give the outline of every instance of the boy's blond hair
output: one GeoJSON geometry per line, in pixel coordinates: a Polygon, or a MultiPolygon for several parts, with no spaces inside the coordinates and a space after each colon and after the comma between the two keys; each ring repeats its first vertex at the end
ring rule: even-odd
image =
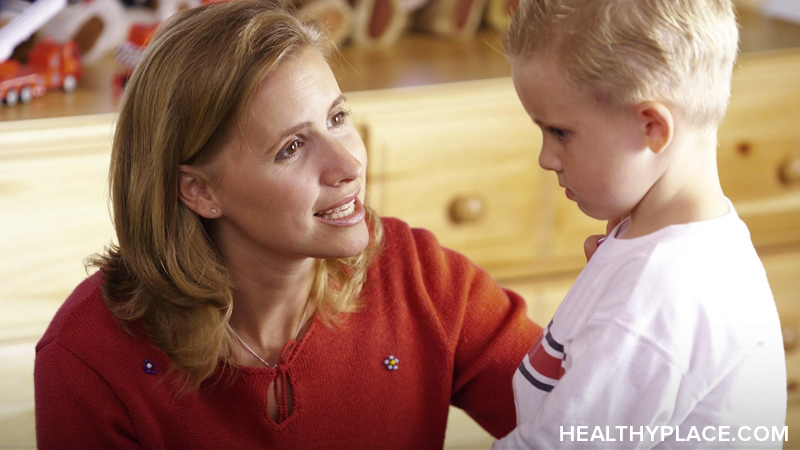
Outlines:
{"type": "Polygon", "coordinates": [[[512,60],[522,60],[533,57],[551,57],[563,70],[570,84],[579,89],[593,93],[598,100],[614,107],[633,105],[647,99],[667,102],[683,111],[695,128],[717,128],[722,121],[729,101],[732,70],[738,51],[738,30],[732,0],[522,0],[506,37],[506,52],[512,60]]]}

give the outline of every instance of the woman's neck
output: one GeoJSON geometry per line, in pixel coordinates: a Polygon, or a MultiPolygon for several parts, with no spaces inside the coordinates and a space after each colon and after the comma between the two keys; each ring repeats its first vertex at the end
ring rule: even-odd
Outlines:
{"type": "MultiPolygon", "coordinates": [[[[255,245],[241,246],[221,243],[220,251],[229,271],[233,287],[233,311],[229,322],[231,326],[244,342],[263,359],[272,364],[276,364],[285,343],[294,338],[299,326],[301,336],[308,325],[313,314],[314,305],[308,303],[315,273],[315,260],[311,258],[290,258],[264,254],[254,251],[255,245]],[[304,323],[300,323],[305,313],[304,323]]],[[[233,347],[237,354],[243,356],[240,360],[253,362],[248,351],[233,347]]]]}

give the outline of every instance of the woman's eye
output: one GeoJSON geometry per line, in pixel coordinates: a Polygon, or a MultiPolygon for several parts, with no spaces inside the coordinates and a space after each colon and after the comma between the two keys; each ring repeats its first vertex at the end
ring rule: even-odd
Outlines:
{"type": "Polygon", "coordinates": [[[282,150],[278,152],[275,159],[278,160],[290,159],[296,156],[300,148],[303,145],[301,141],[295,140],[282,150]]]}
{"type": "Polygon", "coordinates": [[[337,113],[331,118],[331,126],[335,127],[343,124],[347,122],[347,118],[350,114],[350,110],[345,110],[337,113]]]}

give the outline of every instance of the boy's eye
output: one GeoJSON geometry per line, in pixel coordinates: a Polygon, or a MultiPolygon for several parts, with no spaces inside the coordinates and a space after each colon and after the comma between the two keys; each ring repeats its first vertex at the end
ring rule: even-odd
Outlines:
{"type": "Polygon", "coordinates": [[[564,140],[569,136],[569,132],[566,130],[561,129],[553,127],[548,127],[548,131],[560,140],[564,140]]]}

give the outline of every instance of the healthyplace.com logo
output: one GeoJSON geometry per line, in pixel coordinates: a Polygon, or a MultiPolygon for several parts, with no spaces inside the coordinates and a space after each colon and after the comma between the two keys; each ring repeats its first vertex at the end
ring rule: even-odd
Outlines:
{"type": "Polygon", "coordinates": [[[671,439],[680,442],[729,442],[742,441],[746,442],[755,441],[759,442],[770,441],[788,441],[788,427],[766,426],[751,427],[743,426],[732,430],[730,426],[708,426],[700,428],[694,426],[681,428],[680,426],[641,426],[637,427],[627,426],[594,426],[572,426],[566,427],[560,426],[560,442],[625,442],[642,441],[659,442],[671,439]]]}

